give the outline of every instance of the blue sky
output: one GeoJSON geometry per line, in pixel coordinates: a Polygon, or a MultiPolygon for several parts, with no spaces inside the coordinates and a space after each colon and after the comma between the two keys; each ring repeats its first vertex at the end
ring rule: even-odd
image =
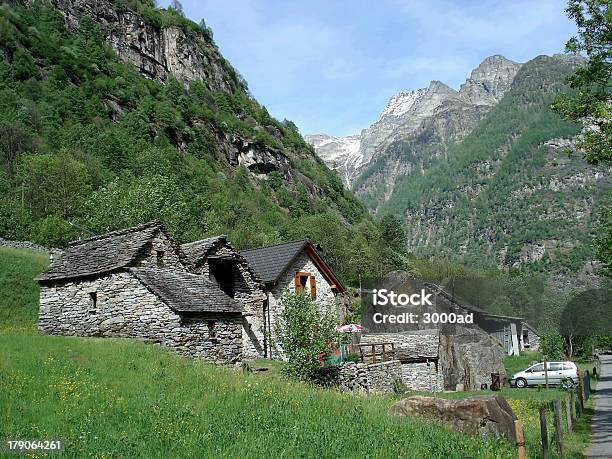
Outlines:
{"type": "MultiPolygon", "coordinates": [[[[431,80],[439,80],[457,89],[473,69],[487,56],[501,54],[515,61],[524,62],[538,55],[562,52],[567,39],[576,32],[575,26],[565,15],[566,0],[465,0],[459,1],[424,0],[182,0],[186,16],[198,23],[202,17],[213,30],[215,40],[223,54],[246,79],[253,95],[278,119],[286,118],[295,122],[303,134],[322,132],[335,135],[355,134],[376,120],[390,97],[397,92],[412,90],[427,86],[431,80]]],[[[159,4],[166,7],[170,0],[162,0],[159,4]]]]}

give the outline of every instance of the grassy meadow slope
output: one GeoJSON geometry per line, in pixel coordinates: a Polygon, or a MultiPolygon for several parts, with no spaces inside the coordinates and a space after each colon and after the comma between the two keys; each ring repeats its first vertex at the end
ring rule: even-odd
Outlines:
{"type": "Polygon", "coordinates": [[[247,374],[234,369],[217,367],[174,355],[163,349],[131,340],[43,336],[35,332],[37,289],[31,278],[46,265],[45,256],[31,252],[3,249],[0,253],[0,285],[3,293],[0,297],[0,404],[0,438],[62,438],[66,443],[65,455],[69,457],[212,457],[442,457],[509,458],[514,456],[512,445],[502,441],[473,439],[420,421],[389,418],[386,413],[393,399],[375,396],[365,398],[255,374],[247,374]]]}

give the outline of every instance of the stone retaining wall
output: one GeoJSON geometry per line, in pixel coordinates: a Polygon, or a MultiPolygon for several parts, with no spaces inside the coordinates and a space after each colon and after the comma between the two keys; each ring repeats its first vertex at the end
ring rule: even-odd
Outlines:
{"type": "Polygon", "coordinates": [[[345,362],[333,368],[332,378],[341,392],[349,391],[356,392],[363,395],[373,392],[386,393],[393,393],[395,381],[402,379],[402,366],[399,360],[393,360],[369,365],[364,363],[345,362]]]}
{"type": "Polygon", "coordinates": [[[54,248],[48,248],[40,245],[33,242],[27,241],[16,241],[0,238],[0,247],[5,247],[19,249],[25,249],[43,252],[58,254],[63,254],[64,251],[62,249],[54,248]]]}
{"type": "Polygon", "coordinates": [[[442,391],[444,387],[444,383],[442,375],[438,370],[436,362],[432,361],[430,362],[416,362],[402,363],[402,380],[408,389],[412,390],[436,392],[442,391]]]}

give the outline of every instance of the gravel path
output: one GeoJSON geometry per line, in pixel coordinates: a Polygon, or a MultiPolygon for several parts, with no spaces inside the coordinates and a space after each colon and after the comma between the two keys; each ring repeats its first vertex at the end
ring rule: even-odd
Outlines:
{"type": "Polygon", "coordinates": [[[597,383],[595,399],[595,411],[592,420],[592,430],[591,445],[585,452],[586,457],[591,458],[612,458],[612,355],[601,355],[601,377],[597,383]]]}

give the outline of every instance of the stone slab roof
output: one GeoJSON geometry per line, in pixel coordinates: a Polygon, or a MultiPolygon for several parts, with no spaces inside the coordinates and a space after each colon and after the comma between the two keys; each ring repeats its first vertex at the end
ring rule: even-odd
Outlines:
{"type": "Polygon", "coordinates": [[[208,255],[209,251],[218,243],[225,243],[227,240],[227,236],[223,235],[219,235],[205,239],[192,242],[181,245],[181,248],[189,260],[196,261],[208,255]]]}
{"type": "Polygon", "coordinates": [[[151,292],[157,296],[173,310],[179,312],[209,312],[242,313],[243,305],[230,297],[221,290],[218,285],[204,276],[166,269],[158,268],[128,268],[151,292]]]}
{"type": "Polygon", "coordinates": [[[241,254],[265,283],[275,283],[292,262],[301,252],[305,247],[308,242],[307,240],[300,240],[253,249],[241,251],[241,254]]]}
{"type": "Polygon", "coordinates": [[[71,243],[61,259],[54,263],[44,272],[39,275],[35,280],[44,281],[66,280],[102,274],[130,266],[136,259],[141,252],[151,241],[159,230],[165,231],[162,222],[154,221],[136,227],[115,231],[102,235],[71,243]]]}
{"type": "Polygon", "coordinates": [[[450,303],[469,312],[473,312],[494,320],[507,321],[524,321],[524,318],[491,313],[484,310],[463,300],[456,296],[454,296],[449,293],[440,286],[432,283],[427,282],[423,284],[439,295],[450,303]]]}
{"type": "Polygon", "coordinates": [[[323,259],[318,248],[308,240],[301,240],[288,242],[254,249],[244,250],[240,252],[262,281],[267,284],[273,284],[277,283],[282,275],[291,265],[294,260],[305,250],[314,263],[328,281],[337,291],[342,292],[346,289],[332,270],[323,259]]]}

